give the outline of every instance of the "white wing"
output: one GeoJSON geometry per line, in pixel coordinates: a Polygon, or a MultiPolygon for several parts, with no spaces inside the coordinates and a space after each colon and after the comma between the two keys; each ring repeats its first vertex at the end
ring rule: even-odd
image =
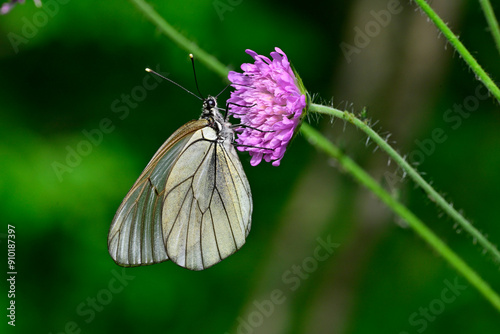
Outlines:
{"type": "Polygon", "coordinates": [[[112,222],[108,236],[108,247],[110,255],[117,264],[124,266],[148,265],[168,260],[163,240],[162,223],[161,221],[165,186],[167,177],[173,165],[180,153],[195,131],[208,125],[207,121],[190,121],[171,135],[155,154],[122,202],[112,222]]]}
{"type": "Polygon", "coordinates": [[[249,185],[235,150],[227,139],[223,142],[218,142],[215,130],[207,127],[196,132],[191,138],[170,172],[165,189],[165,199],[163,209],[163,225],[164,239],[168,256],[174,263],[192,270],[202,270],[219,262],[241,248],[251,227],[252,199],[249,185]]]}
{"type": "Polygon", "coordinates": [[[217,135],[215,130],[207,126],[207,121],[201,120],[188,123],[179,129],[165,142],[152,159],[125,198],[113,219],[108,238],[108,248],[112,257],[118,265],[127,266],[147,265],[160,262],[170,259],[177,264],[192,270],[201,270],[216,264],[242,247],[251,228],[251,215],[253,207],[250,187],[236,152],[228,138],[223,142],[217,141],[217,135]]]}

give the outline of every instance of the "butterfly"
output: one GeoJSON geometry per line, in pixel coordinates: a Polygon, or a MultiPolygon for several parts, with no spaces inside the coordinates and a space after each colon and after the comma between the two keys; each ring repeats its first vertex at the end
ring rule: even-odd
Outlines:
{"type": "Polygon", "coordinates": [[[120,205],[113,219],[108,236],[108,247],[110,255],[117,264],[123,266],[135,266],[148,265],[170,260],[178,265],[191,270],[203,270],[219,262],[234,253],[242,247],[250,230],[253,205],[250,187],[243,168],[233,145],[234,132],[230,124],[219,111],[215,97],[209,96],[203,99],[202,113],[199,119],[188,122],[172,134],[159,149],[145,168],[120,205]]]}

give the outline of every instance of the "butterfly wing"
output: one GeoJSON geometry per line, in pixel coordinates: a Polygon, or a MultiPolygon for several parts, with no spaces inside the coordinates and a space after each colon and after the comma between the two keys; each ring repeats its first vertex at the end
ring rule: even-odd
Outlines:
{"type": "Polygon", "coordinates": [[[162,227],[162,214],[164,194],[168,176],[177,159],[195,132],[209,125],[206,120],[190,121],[172,134],[155,154],[122,202],[112,222],[108,236],[108,247],[110,255],[116,263],[122,266],[130,266],[147,265],[169,260],[165,248],[162,227]]]}
{"type": "Polygon", "coordinates": [[[165,246],[169,258],[177,264],[192,270],[202,270],[216,264],[242,247],[251,225],[252,201],[250,187],[236,152],[229,139],[217,140],[217,135],[214,129],[207,127],[198,131],[192,136],[172,168],[165,189],[165,199],[163,207],[163,229],[165,246]]]}
{"type": "Polygon", "coordinates": [[[123,201],[113,220],[108,237],[108,246],[110,254],[117,264],[124,266],[133,266],[153,264],[170,259],[177,264],[192,270],[201,270],[216,264],[242,247],[251,228],[251,215],[253,208],[250,187],[236,152],[229,139],[223,141],[218,140],[216,131],[210,127],[205,119],[188,123],[175,132],[155,154],[123,201]]]}

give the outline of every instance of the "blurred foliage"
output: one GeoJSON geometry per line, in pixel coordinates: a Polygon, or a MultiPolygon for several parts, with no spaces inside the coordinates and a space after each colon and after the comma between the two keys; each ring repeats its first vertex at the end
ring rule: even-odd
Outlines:
{"type": "MultiPolygon", "coordinates": [[[[195,90],[191,66],[186,52],[164,37],[128,1],[101,1],[98,6],[80,1],[48,0],[40,10],[28,1],[0,19],[0,64],[0,191],[2,252],[6,252],[6,224],[16,226],[16,329],[23,332],[60,333],[158,332],[175,333],[443,333],[498,333],[500,317],[478,292],[468,286],[451,303],[438,303],[448,282],[454,282],[458,275],[374,198],[297,136],[278,169],[264,163],[252,169],[247,154],[240,154],[254,194],[253,228],[244,247],[236,254],[205,272],[191,272],[168,262],[148,267],[121,269],[107,254],[107,233],[111,220],[123,197],[162,142],[183,123],[200,116],[200,102],[165,81],[150,90],[142,89],[146,75],[144,67],[159,68],[187,89],[195,90]],[[292,291],[282,275],[312,256],[321,236],[341,245],[292,291]],[[284,303],[274,304],[268,316],[256,306],[269,299],[273,290],[285,291],[284,303]],[[257,321],[256,312],[261,312],[262,324],[246,330],[241,322],[257,321]],[[435,309],[429,318],[420,315],[422,307],[435,309]],[[54,163],[67,166],[58,177],[54,163]],[[91,133],[94,143],[86,146],[86,134],[91,133]],[[132,95],[130,106],[122,99],[132,95]]],[[[353,43],[355,28],[373,20],[372,12],[387,8],[388,1],[312,2],[266,1],[187,1],[150,1],[159,14],[193,41],[234,69],[252,59],[243,52],[248,48],[267,56],[277,45],[287,53],[310,92],[359,113],[365,105],[376,128],[392,134],[401,153],[420,149],[415,141],[430,138],[434,128],[443,128],[447,137],[418,168],[496,244],[500,243],[499,211],[500,119],[498,104],[487,98],[454,130],[443,117],[444,112],[474,93],[479,83],[431,24],[410,3],[402,2],[403,10],[348,62],[339,46],[341,42],[353,43]],[[438,67],[412,75],[412,71],[435,63],[438,67]],[[428,48],[437,44],[437,60],[428,48]],[[221,13],[220,2],[231,8],[221,13]],[[420,40],[426,42],[413,53],[420,40]]],[[[399,191],[402,200],[485,278],[499,292],[498,266],[467,237],[454,231],[453,223],[439,212],[409,180],[388,187],[399,191]]],[[[468,0],[438,12],[495,80],[500,76],[500,61],[477,1],[468,0]]],[[[312,116],[308,120],[322,130],[373,175],[385,183],[384,171],[395,171],[382,153],[365,146],[365,138],[348,125],[312,116]]],[[[218,94],[227,82],[199,65],[196,73],[203,94],[218,94]]],[[[432,5],[442,9],[442,2],[434,1],[432,5]]],[[[219,102],[229,97],[226,91],[219,102]]]]}

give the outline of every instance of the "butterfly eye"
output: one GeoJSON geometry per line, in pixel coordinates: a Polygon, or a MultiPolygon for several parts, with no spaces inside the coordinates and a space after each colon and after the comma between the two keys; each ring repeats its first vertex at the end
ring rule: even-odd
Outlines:
{"type": "Polygon", "coordinates": [[[209,108],[214,108],[215,106],[215,101],[211,99],[207,101],[207,104],[209,108]]]}

